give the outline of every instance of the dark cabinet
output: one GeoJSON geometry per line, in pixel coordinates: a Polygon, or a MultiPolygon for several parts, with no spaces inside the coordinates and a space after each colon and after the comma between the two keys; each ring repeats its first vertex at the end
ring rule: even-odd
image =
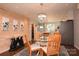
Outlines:
{"type": "Polygon", "coordinates": [[[61,44],[66,45],[74,45],[74,25],[72,20],[67,20],[69,21],[62,21],[61,23],[60,30],[62,37],[61,44]]]}

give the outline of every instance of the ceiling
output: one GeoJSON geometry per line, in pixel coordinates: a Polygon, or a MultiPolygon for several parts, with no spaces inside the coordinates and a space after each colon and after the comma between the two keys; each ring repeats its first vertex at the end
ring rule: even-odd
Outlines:
{"type": "Polygon", "coordinates": [[[72,10],[74,10],[75,6],[75,4],[69,3],[62,3],[64,4],[56,3],[58,4],[54,3],[44,3],[42,7],[40,4],[41,3],[12,3],[6,4],[8,3],[2,4],[4,3],[0,4],[0,8],[4,9],[8,11],[16,13],[29,17],[29,19],[32,19],[30,20],[35,19],[36,19],[37,15],[37,14],[42,13],[46,13],[47,15],[52,17],[52,15],[59,14],[59,15],[67,13],[72,10]]]}

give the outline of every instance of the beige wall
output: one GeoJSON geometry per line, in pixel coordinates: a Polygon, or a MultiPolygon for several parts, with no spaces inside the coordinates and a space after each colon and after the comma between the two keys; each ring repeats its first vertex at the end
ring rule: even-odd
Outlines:
{"type": "MultiPolygon", "coordinates": [[[[0,53],[1,53],[9,49],[10,45],[10,38],[17,36],[26,34],[29,40],[29,26],[28,28],[29,23],[27,18],[23,16],[16,14],[11,13],[6,11],[0,10],[0,53]],[[24,31],[22,33],[20,30],[16,31],[13,31],[13,26],[12,28],[13,20],[14,19],[16,19],[18,21],[23,21],[24,23],[24,31]],[[3,15],[4,17],[8,17],[9,18],[9,22],[10,26],[9,24],[9,30],[7,31],[2,31],[2,24],[1,26],[2,22],[1,24],[2,20],[3,15]]],[[[25,43],[25,40],[24,41],[25,43]]]]}
{"type": "Polygon", "coordinates": [[[53,15],[47,16],[47,20],[48,22],[59,21],[69,20],[73,20],[73,10],[70,10],[70,11],[63,13],[51,14],[53,15]]]}
{"type": "Polygon", "coordinates": [[[79,49],[79,10],[75,10],[74,15],[74,46],[79,49]]]}

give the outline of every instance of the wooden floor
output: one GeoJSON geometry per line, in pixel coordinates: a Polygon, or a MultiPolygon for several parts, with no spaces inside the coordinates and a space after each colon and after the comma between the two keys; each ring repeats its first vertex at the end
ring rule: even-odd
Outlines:
{"type": "Polygon", "coordinates": [[[25,48],[21,48],[19,49],[18,49],[14,51],[7,51],[1,54],[0,55],[1,56],[13,56],[15,54],[19,52],[23,49],[25,48]]]}
{"type": "MultiPolygon", "coordinates": [[[[73,46],[67,45],[65,45],[66,48],[70,56],[79,56],[79,50],[73,46]]],[[[0,55],[1,56],[12,56],[17,53],[23,49],[25,48],[19,48],[21,49],[17,49],[16,51],[9,52],[11,51],[7,51],[1,54],[0,55]]]]}

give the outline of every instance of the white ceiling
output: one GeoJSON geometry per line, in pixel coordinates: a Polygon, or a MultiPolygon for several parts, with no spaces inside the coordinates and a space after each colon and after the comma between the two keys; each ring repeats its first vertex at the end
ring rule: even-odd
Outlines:
{"type": "Polygon", "coordinates": [[[57,3],[58,4],[54,3],[44,3],[44,4],[41,8],[40,3],[23,3],[25,4],[21,3],[17,3],[17,4],[12,3],[8,4],[7,3],[5,4],[0,4],[0,8],[4,9],[8,11],[17,13],[28,17],[31,19],[36,19],[38,13],[46,13],[47,15],[52,17],[52,15],[56,14],[60,14],[58,15],[68,13],[70,11],[74,10],[75,6],[75,4],[71,4],[70,2],[70,4],[66,3],[61,4],[57,3]]]}

